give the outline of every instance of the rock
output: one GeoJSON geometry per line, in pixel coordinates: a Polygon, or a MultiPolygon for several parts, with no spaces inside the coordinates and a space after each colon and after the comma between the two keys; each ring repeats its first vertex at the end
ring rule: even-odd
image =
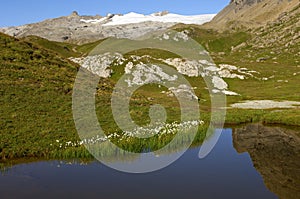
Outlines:
{"type": "Polygon", "coordinates": [[[172,93],[177,95],[182,96],[189,99],[190,100],[198,100],[198,98],[194,93],[191,87],[187,86],[189,85],[181,84],[183,85],[179,85],[177,88],[173,87],[169,88],[169,91],[172,91],[172,93]]]}
{"type": "Polygon", "coordinates": [[[261,57],[257,59],[256,62],[262,62],[268,60],[268,58],[266,57],[261,57]]]}
{"type": "Polygon", "coordinates": [[[170,13],[168,12],[170,11],[161,11],[163,12],[159,12],[152,14],[155,16],[164,16],[170,13]]]}
{"type": "Polygon", "coordinates": [[[110,66],[115,59],[120,60],[124,57],[122,55],[117,53],[115,54],[106,53],[104,54],[96,55],[78,58],[70,58],[70,60],[81,65],[81,67],[85,68],[94,74],[104,78],[107,78],[111,76],[112,71],[110,68],[110,66]]]}
{"type": "Polygon", "coordinates": [[[79,15],[77,11],[73,11],[70,16],[71,17],[79,17],[79,15]]]}
{"type": "Polygon", "coordinates": [[[108,20],[109,19],[110,19],[114,17],[116,15],[109,13],[107,15],[108,20]]]}
{"type": "Polygon", "coordinates": [[[219,89],[220,90],[224,90],[228,88],[228,84],[221,78],[217,76],[213,76],[212,81],[213,84],[215,88],[219,89]]]}
{"type": "Polygon", "coordinates": [[[185,61],[179,58],[175,58],[173,59],[161,60],[165,63],[176,68],[179,73],[186,75],[190,77],[198,77],[199,75],[199,67],[200,67],[198,62],[197,61],[193,61],[185,60],[185,61]]]}
{"type": "Polygon", "coordinates": [[[65,36],[61,38],[64,40],[68,40],[69,38],[69,36],[65,36]]]}
{"type": "Polygon", "coordinates": [[[141,63],[134,65],[130,62],[126,65],[126,66],[125,70],[127,74],[127,75],[132,76],[125,81],[128,85],[128,87],[132,87],[134,85],[139,85],[139,86],[148,84],[153,83],[162,83],[168,81],[170,82],[175,81],[179,78],[175,75],[170,75],[164,72],[162,68],[159,66],[153,64],[149,65],[142,63],[141,63]]]}
{"type": "Polygon", "coordinates": [[[240,44],[234,47],[234,46],[231,47],[231,51],[234,52],[240,49],[241,48],[245,47],[248,45],[246,44],[248,43],[244,42],[240,44]]]}

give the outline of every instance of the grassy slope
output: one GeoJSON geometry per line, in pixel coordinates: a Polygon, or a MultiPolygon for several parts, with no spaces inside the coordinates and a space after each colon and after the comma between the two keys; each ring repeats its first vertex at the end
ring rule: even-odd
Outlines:
{"type": "MultiPolygon", "coordinates": [[[[180,25],[173,27],[178,31],[189,30],[190,36],[206,48],[216,63],[226,63],[246,68],[260,72],[260,77],[265,77],[270,78],[266,81],[262,81],[252,78],[244,80],[234,79],[225,79],[229,86],[230,90],[234,91],[242,95],[240,96],[231,96],[227,97],[228,105],[232,103],[244,100],[261,100],[265,99],[276,100],[287,100],[300,101],[299,84],[300,80],[298,56],[295,52],[295,48],[299,50],[299,42],[291,46],[279,54],[274,54],[279,44],[270,45],[264,48],[257,48],[253,42],[253,34],[248,31],[226,32],[222,33],[216,32],[212,30],[202,29],[198,26],[193,26],[180,25]],[[260,62],[255,61],[261,57],[266,57],[266,61],[260,62]],[[239,45],[243,46],[232,52],[231,48],[239,45]],[[270,79],[271,76],[275,77],[270,79]]],[[[273,110],[233,110],[227,110],[226,122],[230,124],[235,124],[247,122],[256,122],[261,121],[267,123],[271,123],[293,125],[300,125],[300,109],[275,111],[273,110]]],[[[282,43],[279,47],[282,48],[282,43]]],[[[269,31],[267,29],[263,31],[269,31]]]]}
{"type": "Polygon", "coordinates": [[[66,140],[78,139],[72,119],[71,102],[71,95],[73,84],[78,67],[74,64],[58,56],[50,51],[44,49],[25,41],[21,41],[5,35],[0,34],[0,61],[1,65],[0,80],[1,109],[0,120],[0,159],[7,159],[25,157],[44,157],[49,156],[49,153],[55,153],[56,147],[51,145],[55,139],[66,140]]]}
{"type": "MultiPolygon", "coordinates": [[[[65,57],[72,56],[78,56],[77,52],[81,51],[80,55],[86,53],[101,41],[78,46],[55,42],[51,42],[41,38],[35,37],[28,37],[23,40],[16,39],[0,33],[0,59],[1,67],[0,90],[1,98],[0,143],[0,161],[12,160],[22,158],[85,158],[90,156],[83,146],[77,147],[65,147],[64,143],[70,141],[74,142],[79,140],[74,124],[72,114],[72,88],[78,68],[76,64],[68,61],[65,57]]],[[[153,104],[165,101],[172,121],[177,120],[178,111],[174,106],[176,99],[173,100],[162,95],[156,94],[157,98],[152,96],[158,91],[157,86],[149,86],[146,88],[142,89],[134,94],[131,105],[133,105],[132,116],[137,123],[142,124],[149,123],[147,109],[153,104]],[[147,96],[148,95],[153,98],[148,101],[147,96]]],[[[98,93],[99,97],[96,104],[98,116],[103,128],[108,132],[114,132],[118,129],[114,122],[110,108],[110,103],[112,88],[116,79],[113,78],[119,74],[117,69],[111,81],[103,79],[100,81],[98,93]]],[[[145,148],[158,148],[169,142],[172,137],[169,136],[157,143],[157,138],[142,141],[142,144],[137,140],[130,140],[137,145],[128,149],[135,151],[141,151],[145,148]]],[[[203,133],[197,137],[197,142],[203,141],[203,133]]],[[[120,146],[126,147],[126,143],[119,143],[120,146]]],[[[152,52],[159,55],[166,52],[152,52]]],[[[150,54],[146,48],[146,54],[150,54]]],[[[125,72],[121,69],[120,73],[125,72]]]]}
{"type": "Polygon", "coordinates": [[[28,36],[24,38],[21,40],[34,44],[36,47],[46,49],[51,52],[55,54],[64,58],[77,57],[85,56],[104,40],[101,40],[90,43],[79,45],[69,43],[50,41],[48,40],[40,37],[34,36],[28,36]]]}
{"type": "MultiPolygon", "coordinates": [[[[73,123],[71,105],[71,91],[78,67],[64,58],[82,56],[86,54],[102,41],[99,41],[79,46],[72,44],[53,42],[37,37],[28,37],[20,41],[0,33],[1,48],[0,59],[1,66],[0,81],[1,108],[0,135],[0,156],[2,160],[7,159],[27,157],[88,157],[89,155],[83,147],[62,149],[55,140],[66,141],[79,140],[73,123]]],[[[272,56],[270,48],[260,49],[253,51],[251,44],[247,43],[253,38],[249,32],[221,33],[201,29],[197,26],[178,26],[177,30],[189,29],[191,36],[208,50],[216,63],[227,63],[259,71],[263,77],[275,76],[275,78],[268,81],[259,81],[254,79],[242,80],[226,80],[229,84],[231,90],[238,92],[242,96],[234,97],[228,97],[228,103],[249,99],[300,100],[300,96],[298,92],[299,75],[294,77],[293,73],[298,72],[299,69],[294,56],[288,52],[280,55],[276,60],[269,59],[262,63],[256,63],[256,59],[263,56],[272,56]],[[243,43],[248,44],[242,48],[234,52],[230,49],[243,43]],[[289,83],[276,82],[283,79],[289,83]]],[[[278,123],[292,125],[300,125],[300,112],[298,108],[294,110],[269,111],[257,110],[228,110],[226,120],[228,124],[235,124],[260,121],[268,123],[278,123]]],[[[170,115],[174,116],[177,110],[172,108],[176,107],[176,101],[164,98],[164,96],[158,94],[161,90],[154,85],[144,87],[134,94],[132,102],[132,117],[139,124],[144,124],[149,122],[147,111],[150,105],[164,101],[166,106],[170,108],[170,115]],[[148,97],[154,98],[149,101],[148,97]]],[[[98,93],[102,96],[97,101],[97,113],[108,113],[104,115],[98,114],[99,118],[107,131],[114,131],[116,126],[112,125],[113,119],[109,110],[110,100],[110,93],[114,83],[123,72],[122,67],[116,67],[111,82],[105,82],[107,92],[98,93]]],[[[169,57],[174,57],[174,55],[164,52],[149,51],[149,48],[135,53],[142,54],[150,54],[154,57],[160,56],[169,57]]],[[[202,90],[197,90],[196,94],[205,100],[209,100],[209,95],[202,90]]],[[[202,108],[204,117],[209,118],[208,102],[202,108]]],[[[199,79],[190,78],[191,84],[199,87],[199,79]]]]}
{"type": "Polygon", "coordinates": [[[28,36],[24,38],[22,40],[35,44],[37,47],[46,49],[58,55],[62,56],[66,58],[71,57],[76,57],[81,56],[82,53],[77,51],[77,49],[76,51],[77,45],[73,44],[58,42],[50,41],[46,39],[40,37],[34,36],[28,36]]]}

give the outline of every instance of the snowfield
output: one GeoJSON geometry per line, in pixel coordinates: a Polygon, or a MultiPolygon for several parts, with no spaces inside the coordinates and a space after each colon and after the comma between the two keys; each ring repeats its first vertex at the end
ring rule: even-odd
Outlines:
{"type": "MultiPolygon", "coordinates": [[[[52,41],[63,42],[75,42],[79,44],[90,42],[112,37],[117,38],[135,39],[151,33],[152,32],[163,31],[179,23],[200,25],[211,20],[216,15],[210,14],[187,16],[175,14],[171,14],[166,11],[148,15],[138,14],[132,12],[124,15],[118,14],[109,14],[106,16],[98,16],[100,15],[90,16],[86,15],[82,16],[72,13],[71,15],[50,19],[36,23],[10,27],[0,28],[0,32],[7,34],[14,37],[21,38],[32,35],[38,36],[52,41]]],[[[172,39],[175,41],[188,40],[188,37],[181,33],[175,37],[171,38],[167,35],[162,39],[172,39]]]]}
{"type": "Polygon", "coordinates": [[[106,17],[100,19],[88,20],[81,20],[82,22],[89,23],[94,23],[92,24],[107,22],[102,25],[105,26],[110,26],[121,25],[139,23],[151,21],[152,22],[173,23],[195,24],[196,24],[200,25],[205,23],[211,21],[215,14],[192,15],[188,16],[184,15],[173,14],[169,13],[162,16],[154,14],[146,15],[130,12],[130,13],[123,15],[115,15],[113,16],[109,15],[106,17]]]}

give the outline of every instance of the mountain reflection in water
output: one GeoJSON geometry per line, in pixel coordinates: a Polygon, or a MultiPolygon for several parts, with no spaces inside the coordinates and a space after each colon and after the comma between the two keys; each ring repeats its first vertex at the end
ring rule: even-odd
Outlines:
{"type": "MultiPolygon", "coordinates": [[[[93,162],[83,165],[78,162],[43,161],[34,163],[16,165],[8,169],[0,175],[0,187],[1,197],[6,198],[119,198],[205,198],[250,198],[271,198],[296,199],[300,198],[300,175],[299,170],[300,144],[299,131],[280,127],[268,127],[258,124],[251,124],[240,128],[224,129],[217,144],[209,155],[203,159],[197,158],[201,146],[193,146],[184,155],[171,165],[156,172],[136,175],[124,173],[113,170],[97,162],[93,162]]],[[[121,159],[117,156],[111,161],[116,164],[128,163],[140,160],[141,155],[137,154],[137,156],[129,159],[121,159]]],[[[178,152],[179,148],[169,148],[168,153],[161,154],[160,158],[168,158],[178,152]]]]}
{"type": "Polygon", "coordinates": [[[250,154],[253,164],[257,171],[261,174],[268,189],[274,193],[280,198],[287,199],[300,199],[300,131],[298,130],[279,127],[269,127],[258,124],[251,124],[241,128],[235,129],[233,132],[233,144],[238,153],[247,152],[250,154]]]}

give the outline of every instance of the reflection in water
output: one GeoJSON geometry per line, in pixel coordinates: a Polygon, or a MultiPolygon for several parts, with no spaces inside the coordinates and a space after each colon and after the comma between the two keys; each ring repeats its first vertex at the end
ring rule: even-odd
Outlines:
{"type": "Polygon", "coordinates": [[[245,152],[249,153],[253,162],[254,166],[262,176],[267,187],[274,193],[281,198],[286,199],[300,199],[300,131],[278,127],[268,127],[258,124],[251,124],[241,128],[235,129],[233,132],[233,141],[235,149],[240,153],[245,152]]]}
{"type": "MultiPolygon", "coordinates": [[[[73,164],[74,165],[62,164],[57,161],[16,165],[0,176],[0,188],[1,198],[112,198],[170,198],[174,199],[191,198],[198,198],[219,199],[228,198],[237,199],[241,198],[246,199],[260,198],[269,199],[277,197],[266,188],[261,177],[253,167],[251,159],[247,153],[238,154],[232,144],[232,133],[231,129],[224,129],[217,144],[211,153],[203,159],[198,158],[200,146],[189,149],[181,158],[169,166],[156,172],[144,174],[128,174],[119,172],[111,169],[97,162],[93,162],[87,165],[73,164]]],[[[171,148],[169,153],[161,154],[160,158],[168,159],[174,153],[178,153],[171,148]]],[[[120,160],[121,163],[125,160],[120,160]]]]}
{"type": "MultiPolygon", "coordinates": [[[[165,128],[162,132],[156,135],[153,139],[139,141],[132,136],[123,135],[118,137],[111,140],[107,140],[99,142],[85,144],[85,146],[96,158],[102,162],[104,161],[107,165],[116,165],[115,162],[119,165],[123,164],[125,167],[134,164],[138,162],[145,162],[147,158],[152,158],[153,162],[157,160],[163,162],[166,160],[164,159],[159,160],[159,157],[166,155],[174,156],[175,157],[184,152],[191,144],[195,138],[195,131],[197,131],[196,125],[188,125],[184,126],[179,126],[175,128],[169,129],[165,128]],[[157,148],[161,148],[162,149],[152,150],[152,149],[155,144],[157,148]],[[147,143],[149,147],[145,147],[145,143],[147,143]],[[170,134],[169,130],[173,130],[170,134]],[[170,144],[170,140],[172,140],[172,144],[170,144]],[[176,135],[175,139],[173,134],[176,135]],[[119,146],[118,148],[115,146],[119,146]]],[[[205,132],[199,131],[196,135],[196,137],[202,137],[205,132]]],[[[199,122],[196,122],[198,127],[199,122]]],[[[178,124],[182,125],[183,123],[178,124]]],[[[141,167],[144,165],[140,165],[141,167]]]]}
{"type": "MultiPolygon", "coordinates": [[[[276,127],[267,127],[257,124],[251,124],[241,128],[237,128],[233,132],[229,129],[224,129],[217,144],[211,153],[204,159],[197,158],[201,146],[191,148],[178,160],[171,165],[157,172],[137,175],[122,173],[111,169],[97,162],[92,162],[86,165],[62,163],[58,161],[44,162],[16,165],[0,175],[0,188],[1,198],[99,198],[174,198],[245,198],[277,198],[274,194],[283,199],[300,199],[300,131],[276,127]]],[[[140,160],[142,155],[138,155],[129,159],[111,159],[116,165],[140,160]]],[[[177,153],[180,148],[176,147],[168,150],[156,157],[166,159],[177,153]]],[[[114,154],[108,148],[105,155],[114,154]]]]}

